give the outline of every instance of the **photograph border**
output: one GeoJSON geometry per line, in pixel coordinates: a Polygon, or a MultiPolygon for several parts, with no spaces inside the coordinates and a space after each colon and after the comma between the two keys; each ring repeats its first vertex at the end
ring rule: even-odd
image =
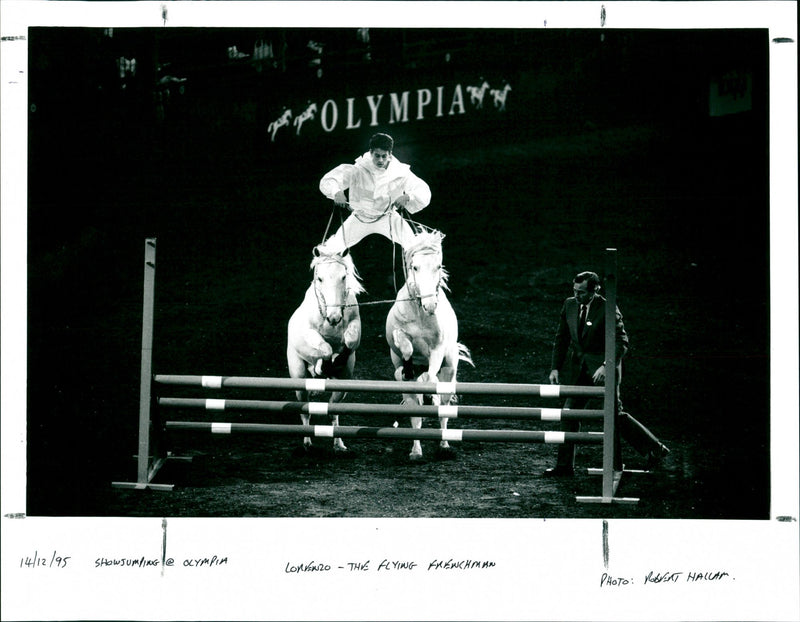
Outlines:
{"type": "Polygon", "coordinates": [[[798,299],[784,292],[797,287],[797,80],[796,3],[788,2],[14,2],[0,3],[2,36],[1,214],[2,356],[2,496],[2,618],[20,620],[155,619],[319,619],[708,620],[796,620],[800,614],[798,554],[798,411],[798,299]],[[770,393],[771,477],[770,520],[764,521],[509,519],[236,519],[31,517],[26,514],[26,420],[27,232],[27,28],[38,26],[145,27],[351,27],[355,18],[373,27],[446,27],[529,28],[767,28],[769,33],[770,110],[770,326],[786,327],[779,336],[772,330],[770,393]],[[122,555],[163,556],[168,549],[178,563],[149,573],[140,568],[97,573],[97,560],[122,555]],[[414,562],[413,571],[362,571],[366,559],[376,566],[383,560],[414,562]],[[670,574],[690,572],[704,575],[700,582],[672,584],[670,574]],[[43,554],[49,567],[29,568],[20,560],[43,554]],[[489,564],[479,572],[462,572],[465,560],[489,564]],[[648,571],[667,577],[657,585],[641,585],[648,571]],[[335,575],[312,568],[318,564],[344,567],[346,572],[335,575]],[[430,564],[439,561],[462,568],[431,569],[430,564]],[[204,564],[186,565],[187,560],[210,560],[204,564]]]}

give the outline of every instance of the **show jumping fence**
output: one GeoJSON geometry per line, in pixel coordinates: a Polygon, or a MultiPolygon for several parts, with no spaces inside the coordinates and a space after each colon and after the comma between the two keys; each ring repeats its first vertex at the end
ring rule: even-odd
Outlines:
{"type": "MultiPolygon", "coordinates": [[[[414,393],[507,396],[552,399],[571,397],[603,398],[603,409],[569,409],[536,407],[443,405],[439,406],[281,401],[238,399],[154,397],[152,387],[188,387],[209,391],[229,389],[336,391],[400,394],[409,392],[409,382],[312,378],[302,379],[235,376],[154,375],[152,371],[156,255],[156,239],[148,238],[145,242],[142,348],[137,466],[137,480],[133,482],[111,482],[114,487],[138,489],[172,490],[174,485],[154,483],[155,476],[168,459],[180,459],[165,450],[165,432],[170,431],[208,431],[216,434],[255,433],[309,437],[339,438],[498,442],[603,444],[603,468],[588,469],[588,473],[602,475],[602,494],[598,496],[578,496],[576,501],[598,503],[636,503],[639,499],[617,497],[616,493],[623,471],[615,469],[615,329],[615,322],[605,323],[606,361],[606,377],[604,386],[577,386],[511,383],[419,382],[414,384],[414,393]],[[485,430],[312,425],[163,420],[163,412],[179,409],[219,413],[227,411],[329,415],[385,415],[445,418],[496,418],[554,422],[574,420],[603,422],[603,432],[578,432],[515,430],[485,430]]],[[[616,309],[616,249],[607,249],[605,281],[607,308],[616,309]]]]}

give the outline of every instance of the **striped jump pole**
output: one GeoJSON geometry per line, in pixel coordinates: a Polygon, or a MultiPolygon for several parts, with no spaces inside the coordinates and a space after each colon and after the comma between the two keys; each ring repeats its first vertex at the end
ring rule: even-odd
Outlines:
{"type": "Polygon", "coordinates": [[[601,398],[605,395],[604,388],[600,386],[582,386],[512,383],[436,382],[423,382],[331,379],[319,378],[283,378],[227,376],[173,375],[155,375],[155,383],[167,386],[184,386],[211,389],[268,389],[301,390],[313,392],[339,391],[346,392],[406,393],[425,394],[457,394],[518,396],[552,398],[579,397],[594,397],[601,398]]]}
{"type": "Polygon", "coordinates": [[[218,434],[247,433],[266,433],[276,435],[283,435],[326,438],[350,438],[428,440],[459,442],[464,441],[487,442],[508,442],[562,444],[566,442],[591,443],[599,444],[603,442],[603,433],[597,432],[527,431],[523,430],[492,430],[389,428],[353,426],[260,424],[255,423],[206,422],[188,421],[167,421],[165,425],[168,430],[186,430],[205,431],[218,434]]]}
{"type": "Polygon", "coordinates": [[[392,415],[404,417],[434,417],[451,419],[460,418],[488,419],[492,418],[515,419],[526,419],[547,422],[556,422],[568,420],[590,420],[603,421],[604,410],[524,407],[467,406],[461,405],[401,405],[346,403],[277,401],[230,399],[181,398],[165,397],[158,399],[158,405],[165,408],[216,411],[238,411],[279,412],[293,414],[324,415],[392,415]]]}

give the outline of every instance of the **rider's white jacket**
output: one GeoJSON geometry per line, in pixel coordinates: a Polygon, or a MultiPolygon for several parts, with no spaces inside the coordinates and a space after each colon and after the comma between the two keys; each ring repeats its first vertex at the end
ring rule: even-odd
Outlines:
{"type": "Polygon", "coordinates": [[[431,199],[431,192],[427,183],[410,171],[410,166],[392,157],[386,170],[377,168],[373,163],[370,154],[367,152],[357,158],[354,164],[341,164],[324,175],[320,182],[320,190],[326,197],[333,199],[337,192],[349,189],[349,202],[351,209],[370,217],[376,217],[386,212],[393,202],[404,193],[410,198],[406,208],[409,213],[419,212],[429,204],[431,199]]]}

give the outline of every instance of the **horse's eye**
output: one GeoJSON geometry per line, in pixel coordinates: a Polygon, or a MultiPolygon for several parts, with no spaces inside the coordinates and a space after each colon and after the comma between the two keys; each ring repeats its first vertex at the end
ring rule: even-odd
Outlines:
{"type": "Polygon", "coordinates": [[[420,270],[419,269],[419,267],[417,266],[413,266],[413,270],[416,271],[420,270]]]}

